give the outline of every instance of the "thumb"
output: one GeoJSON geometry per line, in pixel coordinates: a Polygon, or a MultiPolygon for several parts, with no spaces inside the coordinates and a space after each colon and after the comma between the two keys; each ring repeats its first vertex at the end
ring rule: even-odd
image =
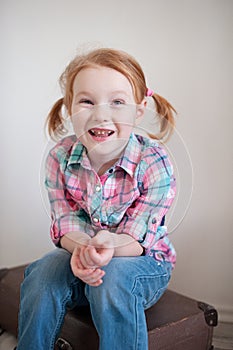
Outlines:
{"type": "Polygon", "coordinates": [[[80,253],[80,249],[77,245],[74,249],[72,254],[71,257],[70,263],[72,267],[79,267],[79,263],[80,261],[79,257],[80,253]]]}

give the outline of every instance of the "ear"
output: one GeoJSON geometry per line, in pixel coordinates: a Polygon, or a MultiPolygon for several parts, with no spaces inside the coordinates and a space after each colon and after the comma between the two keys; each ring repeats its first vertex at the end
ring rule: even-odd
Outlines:
{"type": "Polygon", "coordinates": [[[139,104],[137,106],[136,116],[135,125],[139,125],[141,122],[144,115],[147,104],[147,102],[144,98],[143,101],[139,104]]]}

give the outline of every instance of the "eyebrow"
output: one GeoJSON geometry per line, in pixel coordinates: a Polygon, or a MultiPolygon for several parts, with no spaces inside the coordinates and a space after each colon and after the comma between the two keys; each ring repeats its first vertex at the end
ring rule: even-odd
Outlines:
{"type": "MultiPolygon", "coordinates": [[[[92,95],[92,92],[83,90],[84,91],[81,91],[74,95],[74,98],[76,98],[80,95],[92,95]]],[[[122,94],[128,97],[130,96],[123,90],[115,90],[111,92],[112,96],[114,94],[122,94]]]]}
{"type": "Polygon", "coordinates": [[[111,93],[114,94],[118,94],[116,93],[127,95],[125,96],[130,96],[123,90],[115,90],[111,93]]]}
{"type": "Polygon", "coordinates": [[[87,91],[81,91],[79,92],[74,95],[75,97],[79,95],[88,95],[91,93],[87,91]]]}

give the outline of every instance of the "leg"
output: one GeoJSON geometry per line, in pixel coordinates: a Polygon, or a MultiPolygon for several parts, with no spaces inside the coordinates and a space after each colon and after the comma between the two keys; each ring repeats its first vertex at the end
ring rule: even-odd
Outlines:
{"type": "Polygon", "coordinates": [[[46,255],[41,259],[31,264],[25,271],[25,278],[21,287],[21,295],[19,319],[19,330],[17,350],[50,350],[54,349],[54,344],[62,325],[67,307],[72,307],[77,304],[87,303],[84,293],[84,284],[74,276],[70,268],[70,255],[65,249],[56,249],[46,255]]]}
{"type": "Polygon", "coordinates": [[[155,303],[161,296],[166,289],[171,276],[171,264],[164,262],[160,263],[150,257],[144,256],[138,257],[125,257],[113,258],[109,265],[103,268],[106,272],[103,284],[97,287],[85,286],[85,293],[90,304],[93,320],[100,338],[100,350],[106,350],[126,349],[129,350],[143,350],[148,349],[147,327],[144,311],[155,303]]]}

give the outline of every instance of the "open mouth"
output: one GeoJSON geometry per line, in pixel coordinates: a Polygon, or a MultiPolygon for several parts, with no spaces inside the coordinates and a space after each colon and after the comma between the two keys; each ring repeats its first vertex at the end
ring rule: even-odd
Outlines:
{"type": "Polygon", "coordinates": [[[103,129],[93,128],[95,129],[91,129],[88,131],[90,135],[96,138],[105,138],[110,136],[115,133],[114,132],[113,130],[103,129]]]}

